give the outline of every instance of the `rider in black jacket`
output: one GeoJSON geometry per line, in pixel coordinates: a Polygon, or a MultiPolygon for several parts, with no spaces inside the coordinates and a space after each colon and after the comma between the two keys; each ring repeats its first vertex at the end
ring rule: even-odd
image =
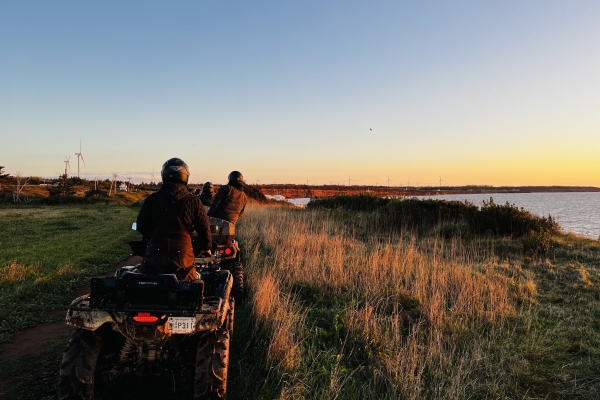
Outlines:
{"type": "Polygon", "coordinates": [[[204,206],[211,206],[214,194],[214,188],[211,182],[206,182],[203,186],[202,191],[199,196],[201,201],[204,206]]]}
{"type": "Polygon", "coordinates": [[[232,171],[228,177],[228,184],[220,187],[214,197],[208,213],[208,216],[223,219],[235,224],[242,215],[245,209],[247,198],[244,192],[244,184],[243,175],[238,171],[232,171]]]}
{"type": "Polygon", "coordinates": [[[149,241],[140,270],[144,273],[175,273],[180,280],[187,279],[196,279],[194,250],[192,246],[192,231],[196,231],[198,235],[196,246],[197,251],[209,251],[211,246],[211,237],[210,224],[205,210],[198,197],[191,194],[186,187],[189,175],[188,165],[179,158],[172,158],[163,164],[161,175],[163,182],[161,187],[157,192],[152,194],[144,201],[137,218],[137,230],[149,241]]]}

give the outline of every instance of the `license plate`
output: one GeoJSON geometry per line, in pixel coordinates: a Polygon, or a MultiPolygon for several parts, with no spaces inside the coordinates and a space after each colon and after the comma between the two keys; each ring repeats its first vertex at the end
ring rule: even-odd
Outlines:
{"type": "Polygon", "coordinates": [[[195,330],[196,319],[193,317],[169,317],[168,320],[169,331],[172,333],[191,333],[195,330]]]}

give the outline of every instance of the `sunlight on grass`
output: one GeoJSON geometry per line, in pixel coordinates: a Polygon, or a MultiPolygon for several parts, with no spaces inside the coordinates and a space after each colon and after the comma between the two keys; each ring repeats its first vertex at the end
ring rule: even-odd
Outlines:
{"type": "MultiPolygon", "coordinates": [[[[464,240],[459,237],[444,238],[436,226],[429,235],[419,236],[409,231],[394,233],[386,230],[376,215],[370,221],[368,213],[349,214],[332,211],[255,207],[250,208],[241,223],[239,231],[251,294],[250,301],[255,319],[255,334],[266,337],[266,363],[281,380],[278,398],[373,398],[386,399],[451,398],[511,396],[528,391],[518,386],[528,374],[528,356],[517,352],[510,343],[529,329],[537,316],[530,311],[536,304],[539,290],[535,273],[522,265],[519,254],[501,255],[498,249],[514,245],[505,239],[482,236],[464,240]]],[[[574,269],[573,283],[581,286],[590,285],[587,269],[574,269]]]]}
{"type": "Polygon", "coordinates": [[[39,272],[39,265],[30,265],[26,266],[21,264],[13,263],[0,268],[0,285],[8,285],[18,283],[26,280],[32,278],[36,277],[39,272]]]}

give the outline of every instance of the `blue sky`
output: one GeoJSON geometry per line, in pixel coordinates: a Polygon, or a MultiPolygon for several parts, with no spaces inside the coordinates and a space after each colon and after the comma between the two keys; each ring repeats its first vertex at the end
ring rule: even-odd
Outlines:
{"type": "Polygon", "coordinates": [[[183,2],[99,1],[0,2],[0,163],[12,174],[56,176],[64,169],[64,157],[70,154],[73,173],[80,137],[86,162],[83,177],[105,177],[113,173],[139,181],[148,178],[167,158],[178,156],[190,164],[193,182],[211,180],[221,183],[232,169],[241,170],[250,182],[330,183],[354,179],[361,184],[383,183],[389,175],[395,184],[433,184],[441,174],[446,184],[544,185],[551,184],[600,186],[600,3],[571,1],[441,2],[355,2],[187,1],[183,2]]]}

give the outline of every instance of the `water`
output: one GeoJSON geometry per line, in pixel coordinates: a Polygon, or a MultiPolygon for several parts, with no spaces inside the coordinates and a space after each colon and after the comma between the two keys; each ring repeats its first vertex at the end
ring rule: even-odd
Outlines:
{"type": "Polygon", "coordinates": [[[488,201],[491,196],[496,204],[504,204],[508,202],[540,216],[546,216],[551,215],[560,225],[564,231],[582,235],[596,239],[600,237],[600,192],[571,193],[523,193],[473,194],[447,195],[424,197],[433,199],[462,201],[467,200],[478,206],[482,205],[483,200],[488,201]]]}
{"type": "Polygon", "coordinates": [[[311,199],[309,198],[294,198],[286,200],[299,207],[304,207],[309,203],[311,199]]]}
{"type": "MultiPolygon", "coordinates": [[[[482,205],[483,200],[488,201],[491,196],[496,204],[504,204],[508,202],[540,216],[546,216],[551,215],[561,226],[564,231],[582,235],[596,239],[600,237],[600,192],[575,193],[516,193],[444,195],[418,198],[427,198],[445,200],[463,201],[467,200],[478,206],[482,205]]],[[[297,199],[288,199],[291,203],[304,205],[311,201],[307,197],[297,199]]]]}

